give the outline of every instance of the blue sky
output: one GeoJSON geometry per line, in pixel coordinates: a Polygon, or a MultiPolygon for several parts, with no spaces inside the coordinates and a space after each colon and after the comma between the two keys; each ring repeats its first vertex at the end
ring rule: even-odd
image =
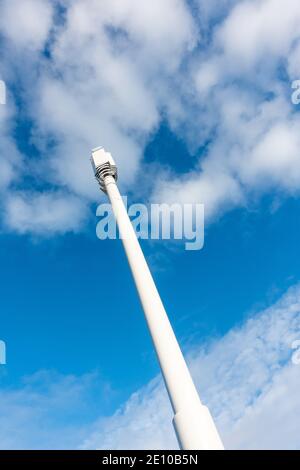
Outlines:
{"type": "Polygon", "coordinates": [[[300,410],[299,391],[300,369],[292,361],[292,342],[300,337],[299,199],[300,179],[299,107],[291,103],[291,83],[300,77],[299,3],[293,0],[235,1],[209,1],[157,0],[143,8],[138,0],[92,2],[89,10],[84,1],[22,0],[21,8],[16,0],[1,0],[0,5],[0,78],[7,83],[7,105],[0,105],[1,279],[1,319],[0,338],[7,344],[7,365],[1,366],[0,435],[3,448],[83,447],[90,448],[162,448],[176,445],[170,423],[170,410],[159,377],[159,369],[120,240],[99,241],[96,236],[96,206],[105,199],[95,184],[89,160],[91,148],[102,144],[112,153],[118,165],[120,186],[131,202],[204,202],[206,215],[205,244],[202,251],[186,251],[183,244],[146,240],[141,243],[178,338],[191,365],[196,383],[212,409],[227,448],[284,447],[299,448],[297,414],[300,410]],[[268,437],[253,432],[264,424],[268,437]],[[274,424],[273,409],[280,409],[279,422],[274,424]],[[224,399],[222,408],[217,404],[217,395],[224,399]]]}

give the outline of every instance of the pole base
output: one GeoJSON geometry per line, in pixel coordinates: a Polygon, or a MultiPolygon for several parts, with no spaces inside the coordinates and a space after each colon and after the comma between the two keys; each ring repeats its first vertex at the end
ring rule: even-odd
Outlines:
{"type": "Polygon", "coordinates": [[[202,405],[197,405],[195,406],[191,406],[187,408],[183,409],[176,413],[173,419],[173,425],[182,450],[225,450],[211,415],[207,407],[202,405]]]}

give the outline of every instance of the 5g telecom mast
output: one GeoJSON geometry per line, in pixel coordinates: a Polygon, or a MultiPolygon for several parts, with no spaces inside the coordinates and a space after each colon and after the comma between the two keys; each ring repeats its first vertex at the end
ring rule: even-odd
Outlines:
{"type": "Polygon", "coordinates": [[[223,445],[208,408],[202,404],[177,341],[142,251],[124,205],[116,183],[117,179],[117,169],[111,154],[100,147],[93,150],[91,159],[96,179],[99,183],[101,190],[107,194],[112,206],[124,247],[144,312],[158,358],[165,383],[174,413],[173,423],[180,447],[184,450],[223,450],[223,445]]]}

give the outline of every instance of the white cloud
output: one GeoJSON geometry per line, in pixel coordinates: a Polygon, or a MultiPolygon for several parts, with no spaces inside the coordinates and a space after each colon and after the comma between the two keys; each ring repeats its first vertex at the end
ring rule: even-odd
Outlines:
{"type": "Polygon", "coordinates": [[[22,0],[21,2],[18,0],[2,0],[0,7],[0,31],[17,47],[34,50],[38,50],[42,49],[47,38],[52,22],[52,13],[53,15],[51,1],[47,0],[22,0]]]}
{"type": "Polygon", "coordinates": [[[288,0],[284,2],[280,0],[249,0],[247,1],[239,2],[225,21],[220,30],[217,37],[220,47],[224,49],[227,61],[235,61],[238,68],[244,66],[247,68],[251,67],[261,60],[266,61],[273,60],[278,57],[285,57],[289,52],[292,44],[294,40],[299,34],[300,6],[298,0],[288,0]]]}
{"type": "Polygon", "coordinates": [[[251,182],[254,185],[261,184],[265,187],[269,184],[274,186],[279,185],[291,190],[294,188],[299,190],[300,174],[300,158],[299,154],[300,142],[299,133],[300,119],[294,119],[279,123],[270,128],[258,143],[251,153],[249,160],[245,165],[246,167],[244,179],[251,182]]]}
{"type": "Polygon", "coordinates": [[[270,449],[274,450],[283,449],[291,450],[300,449],[299,440],[299,428],[298,423],[294,416],[299,416],[300,406],[300,399],[299,388],[300,384],[299,375],[299,370],[295,372],[295,366],[291,365],[284,368],[280,373],[276,374],[270,387],[257,399],[256,403],[247,407],[245,414],[234,426],[231,434],[228,440],[229,444],[232,448],[247,449],[260,449],[258,450],[270,449]],[[261,425],[261,432],[259,428],[261,425]]]}
{"type": "MultiPolygon", "coordinates": [[[[38,162],[30,162],[30,155],[25,158],[23,176],[29,171],[42,182],[56,186],[87,204],[100,196],[93,182],[88,156],[92,147],[102,144],[114,154],[118,163],[122,190],[135,187],[145,145],[164,117],[174,131],[184,138],[199,159],[193,170],[185,175],[176,175],[176,171],[165,173],[153,190],[155,199],[167,202],[177,196],[181,200],[205,202],[208,220],[233,207],[244,205],[255,195],[276,191],[298,195],[300,166],[298,129],[299,119],[290,99],[290,84],[282,80],[284,74],[292,80],[296,79],[299,50],[299,1],[261,0],[209,2],[201,0],[194,2],[194,10],[183,0],[157,0],[144,4],[137,0],[90,0],[88,9],[84,0],[49,2],[45,0],[25,0],[15,16],[16,2],[4,0],[0,27],[4,35],[2,67],[12,81],[16,70],[20,72],[22,116],[32,122],[31,140],[41,154],[38,162]],[[54,14],[58,4],[63,5],[65,14],[54,14]],[[24,29],[24,41],[19,39],[24,29]],[[42,22],[34,20],[42,16],[42,22]]],[[[12,178],[7,165],[7,150],[3,150],[3,184],[7,189],[12,178]]],[[[18,190],[22,191],[22,177],[18,183],[18,190]]],[[[13,125],[9,137],[13,145],[13,125]]]]}
{"type": "MultiPolygon", "coordinates": [[[[299,448],[300,378],[300,369],[291,362],[291,344],[300,334],[300,287],[296,286],[288,291],[276,304],[252,317],[240,327],[234,329],[222,338],[215,341],[208,345],[199,347],[190,352],[190,363],[195,381],[200,391],[202,399],[210,408],[213,413],[226,447],[236,449],[294,449],[299,448]]],[[[118,449],[155,448],[169,449],[177,446],[171,424],[171,410],[163,385],[160,381],[155,380],[132,396],[126,404],[111,418],[99,422],[99,430],[84,442],[83,447],[88,448],[118,449]]]]}
{"type": "Polygon", "coordinates": [[[91,400],[98,404],[100,400],[106,400],[106,396],[109,392],[109,388],[96,373],[87,374],[80,376],[58,374],[52,371],[43,370],[24,378],[22,384],[15,389],[1,387],[0,396],[0,449],[64,449],[74,447],[79,440],[83,439],[89,427],[89,414],[91,410],[91,400]]]}
{"type": "MultiPolygon", "coordinates": [[[[297,68],[298,46],[300,35],[298,26],[300,13],[299,1],[291,0],[284,2],[277,0],[249,1],[226,4],[224,10],[228,13],[214,24],[212,19],[209,42],[205,50],[200,50],[190,68],[195,92],[185,102],[186,112],[174,123],[175,130],[189,140],[192,149],[196,152],[205,147],[205,153],[200,152],[200,158],[195,168],[185,175],[165,176],[157,184],[155,198],[173,202],[178,193],[181,201],[205,202],[207,220],[213,219],[232,207],[246,205],[254,196],[268,192],[298,195],[300,187],[299,118],[295,108],[291,103],[291,83],[281,80],[284,73],[294,79],[297,68]],[[185,120],[187,124],[188,131],[181,129],[185,120]]],[[[191,81],[185,86],[191,88],[191,81]]]]}
{"type": "Polygon", "coordinates": [[[291,50],[291,52],[288,57],[288,71],[292,81],[295,80],[293,79],[298,80],[300,76],[300,38],[294,45],[291,50]]]}
{"type": "Polygon", "coordinates": [[[87,211],[82,201],[72,195],[66,195],[66,193],[53,192],[41,193],[12,193],[6,202],[5,222],[8,227],[21,234],[32,233],[38,235],[46,235],[57,234],[71,231],[76,232],[81,229],[86,216],[87,211]]]}
{"type": "Polygon", "coordinates": [[[5,105],[0,104],[0,180],[0,194],[5,193],[12,181],[18,178],[21,170],[22,157],[15,144],[14,140],[11,135],[12,133],[12,117],[14,113],[14,107],[11,102],[5,105]]]}
{"type": "MultiPolygon", "coordinates": [[[[87,201],[96,200],[99,196],[91,171],[89,160],[90,149],[100,144],[106,146],[117,158],[124,187],[132,184],[139,168],[144,146],[148,137],[159,124],[163,100],[172,93],[165,86],[172,74],[176,74],[185,55],[196,44],[197,32],[193,19],[183,0],[153,1],[145,5],[136,0],[90,1],[88,7],[84,0],[50,2],[46,0],[25,0],[20,7],[19,2],[4,0],[0,20],[0,29],[4,35],[3,49],[6,53],[2,60],[7,75],[14,82],[16,69],[21,77],[17,87],[21,91],[22,119],[30,119],[32,126],[31,141],[40,152],[41,158],[37,163],[30,161],[30,154],[26,159],[30,166],[30,170],[24,165],[24,175],[28,171],[34,176],[38,175],[40,184],[44,182],[67,188],[66,197],[71,193],[79,199],[87,201]],[[63,7],[58,17],[56,8],[59,4],[63,7]]],[[[62,231],[67,224],[60,218],[55,225],[61,224],[62,231]]],[[[27,196],[27,205],[31,202],[27,196]]]]}
{"type": "MultiPolygon", "coordinates": [[[[210,407],[227,449],[299,449],[300,377],[300,366],[292,363],[292,344],[300,338],[300,285],[295,285],[273,305],[256,314],[221,338],[189,348],[188,355],[192,374],[200,392],[202,401],[210,407]]],[[[65,376],[43,371],[24,380],[22,385],[16,388],[2,388],[0,395],[0,436],[1,448],[76,448],[127,449],[167,449],[178,448],[171,422],[172,418],[171,407],[164,386],[159,376],[136,392],[112,415],[107,415],[104,404],[111,393],[110,387],[101,381],[98,374],[87,374],[81,377],[65,376]]]]}
{"type": "Polygon", "coordinates": [[[54,73],[48,70],[41,80],[35,114],[39,131],[46,137],[49,132],[58,138],[57,156],[53,162],[58,172],[59,182],[66,181],[69,188],[77,193],[95,198],[95,189],[90,183],[91,176],[87,155],[91,148],[101,143],[117,156],[118,164],[123,181],[132,184],[142,153],[143,145],[148,134],[158,125],[160,118],[159,113],[161,104],[154,87],[161,83],[157,73],[164,75],[175,71],[185,51],[193,42],[193,22],[182,1],[151,2],[146,6],[135,0],[119,1],[90,2],[88,9],[85,1],[77,0],[68,9],[65,27],[57,35],[52,48],[52,69],[54,73]]]}

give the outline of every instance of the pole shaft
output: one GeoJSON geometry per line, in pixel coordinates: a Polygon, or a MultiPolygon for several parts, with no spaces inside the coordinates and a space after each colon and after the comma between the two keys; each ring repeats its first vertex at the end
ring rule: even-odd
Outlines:
{"type": "Polygon", "coordinates": [[[106,190],[117,222],[124,247],[137,289],[160,365],[165,383],[175,416],[173,422],[180,446],[184,449],[222,449],[223,446],[208,409],[202,404],[181,351],[161,300],[143,253],[128,215],[114,178],[110,176],[106,176],[104,181],[106,190]]]}

